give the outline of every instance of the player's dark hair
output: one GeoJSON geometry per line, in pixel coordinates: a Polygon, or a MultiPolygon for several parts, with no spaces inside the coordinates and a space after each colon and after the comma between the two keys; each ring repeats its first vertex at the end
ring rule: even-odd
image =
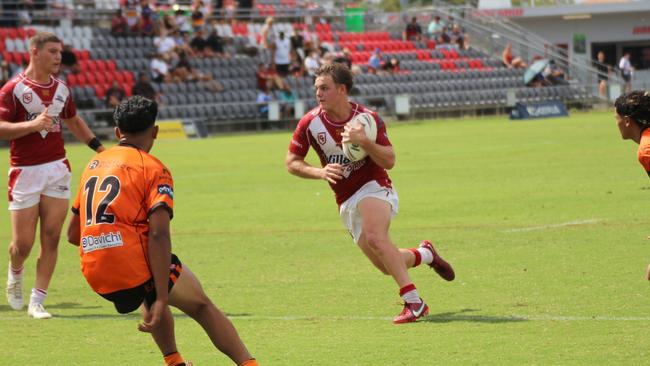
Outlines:
{"type": "Polygon", "coordinates": [[[330,75],[335,83],[345,85],[348,93],[352,90],[353,84],[353,76],[351,70],[344,64],[336,62],[332,62],[334,63],[327,64],[320,67],[316,70],[315,75],[317,77],[323,76],[330,75]]]}
{"type": "Polygon", "coordinates": [[[115,109],[113,117],[118,127],[122,133],[129,133],[136,134],[144,131],[154,125],[157,115],[158,107],[156,102],[141,96],[133,96],[122,102],[115,109]]]}
{"type": "Polygon", "coordinates": [[[39,50],[43,48],[45,44],[50,42],[57,43],[63,43],[60,38],[58,38],[55,34],[48,32],[38,32],[29,39],[29,45],[30,49],[35,48],[39,50]]]}
{"type": "Polygon", "coordinates": [[[641,130],[644,130],[650,126],[650,92],[642,90],[635,90],[622,95],[616,99],[615,104],[616,113],[622,117],[629,117],[639,126],[641,130]]]}

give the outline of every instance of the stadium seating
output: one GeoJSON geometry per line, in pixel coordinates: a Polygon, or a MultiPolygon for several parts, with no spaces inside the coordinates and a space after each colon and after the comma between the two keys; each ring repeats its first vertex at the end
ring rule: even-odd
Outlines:
{"type": "MultiPolygon", "coordinates": [[[[381,49],[384,61],[395,58],[400,62],[400,72],[379,75],[364,73],[355,76],[355,98],[363,102],[382,101],[384,105],[393,106],[392,96],[400,94],[411,95],[411,104],[416,110],[503,107],[506,102],[506,90],[514,89],[518,99],[524,101],[537,101],[557,99],[576,100],[587,96],[586,91],[570,86],[539,88],[526,88],[522,86],[523,70],[505,68],[499,59],[472,48],[465,50],[437,47],[435,42],[416,42],[404,41],[387,32],[350,33],[337,30],[333,25],[317,23],[314,27],[315,34],[335,50],[350,49],[353,64],[366,72],[368,60],[375,49],[381,49]]],[[[136,73],[149,71],[149,55],[156,51],[152,38],[140,36],[114,37],[106,29],[83,26],[70,28],[0,28],[0,56],[15,68],[28,61],[27,40],[38,29],[50,30],[65,40],[71,40],[81,73],[67,75],[67,81],[80,110],[95,110],[103,108],[103,97],[111,82],[116,79],[130,96],[136,73]]],[[[202,83],[178,83],[154,85],[161,95],[163,118],[195,118],[219,120],[258,118],[256,79],[255,74],[258,63],[268,61],[269,54],[262,53],[255,57],[236,55],[232,58],[196,58],[191,60],[191,66],[211,75],[223,85],[224,91],[220,93],[209,92],[202,83]]],[[[232,37],[235,47],[256,46],[262,26],[258,23],[235,22],[231,24],[218,24],[218,31],[221,35],[232,37]]],[[[291,77],[285,80],[298,99],[304,99],[308,107],[316,106],[313,96],[313,80],[308,77],[291,77]]],[[[258,11],[267,13],[269,5],[275,9],[291,6],[293,0],[273,0],[255,3],[258,11]]],[[[275,32],[290,34],[293,30],[307,29],[307,25],[300,23],[279,22],[274,25],[275,32]]],[[[97,8],[117,9],[117,0],[97,1],[97,8]]]]}

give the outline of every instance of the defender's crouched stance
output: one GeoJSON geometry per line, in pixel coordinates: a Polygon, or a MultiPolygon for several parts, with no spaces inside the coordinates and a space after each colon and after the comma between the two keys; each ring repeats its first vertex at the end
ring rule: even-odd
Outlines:
{"type": "Polygon", "coordinates": [[[257,364],[240,339],[232,323],[208,298],[195,275],[171,252],[170,221],[173,216],[173,180],[170,172],[160,161],[148,153],[152,147],[158,131],[155,121],[157,113],[157,103],[142,97],[133,97],[118,106],[113,117],[117,123],[116,134],[120,144],[93,157],[82,174],[77,196],[72,208],[73,214],[68,231],[68,240],[75,245],[80,245],[81,269],[87,281],[93,290],[114,304],[119,313],[129,313],[143,305],[143,321],[138,327],[140,331],[151,333],[164,357],[166,365],[186,365],[175,345],[174,322],[169,305],[175,306],[200,324],[218,349],[239,365],[253,366],[257,364]]]}

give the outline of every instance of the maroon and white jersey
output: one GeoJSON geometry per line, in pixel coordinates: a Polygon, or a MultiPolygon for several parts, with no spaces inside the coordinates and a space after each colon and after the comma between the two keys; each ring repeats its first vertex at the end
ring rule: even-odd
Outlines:
{"type": "Polygon", "coordinates": [[[298,123],[289,147],[289,152],[303,157],[307,155],[310,145],[319,156],[322,166],[332,163],[342,164],[344,168],[343,178],[335,184],[329,184],[335,194],[337,203],[339,206],[365,184],[375,179],[380,186],[391,187],[391,182],[385,169],[378,166],[369,156],[356,162],[351,162],[343,153],[341,142],[341,135],[347,122],[351,120],[355,115],[365,112],[370,113],[375,119],[377,126],[377,134],[376,143],[383,146],[391,146],[384,123],[374,111],[369,110],[359,104],[351,103],[352,112],[346,121],[339,122],[333,121],[326,115],[325,111],[318,107],[307,113],[298,123]]]}
{"type": "Polygon", "coordinates": [[[48,114],[54,118],[54,124],[51,131],[34,132],[17,139],[11,140],[10,145],[10,162],[12,166],[27,166],[41,164],[61,159],[65,157],[64,143],[61,128],[61,120],[71,118],[76,115],[76,108],[71,96],[70,89],[61,81],[51,76],[48,84],[41,84],[27,78],[24,74],[20,73],[4,85],[0,91],[0,120],[8,122],[20,122],[33,120],[48,106],[48,114]]]}

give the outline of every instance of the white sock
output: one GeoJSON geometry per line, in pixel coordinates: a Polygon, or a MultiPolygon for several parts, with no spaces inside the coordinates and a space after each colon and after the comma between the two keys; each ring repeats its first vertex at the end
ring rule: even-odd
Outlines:
{"type": "Polygon", "coordinates": [[[417,250],[420,253],[421,257],[421,263],[430,264],[431,264],[433,260],[433,256],[432,252],[428,249],[423,247],[418,247],[417,250]]]}
{"type": "Polygon", "coordinates": [[[19,269],[16,269],[12,267],[11,263],[9,263],[8,274],[8,282],[10,282],[14,283],[20,281],[23,277],[23,272],[24,267],[20,267],[19,269]]]}
{"type": "Polygon", "coordinates": [[[422,301],[417,291],[417,289],[413,289],[413,290],[407,292],[402,295],[401,296],[403,300],[407,303],[421,303],[422,301]]]}
{"type": "Polygon", "coordinates": [[[42,289],[32,288],[30,299],[30,304],[35,304],[37,303],[42,305],[44,302],[47,296],[47,291],[42,289]]]}

